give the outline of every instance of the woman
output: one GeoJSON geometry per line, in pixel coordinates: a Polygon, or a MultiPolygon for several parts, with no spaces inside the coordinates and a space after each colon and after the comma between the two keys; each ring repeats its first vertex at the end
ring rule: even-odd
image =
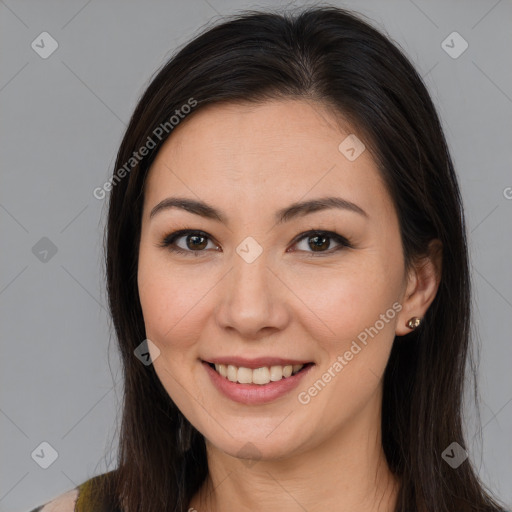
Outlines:
{"type": "Polygon", "coordinates": [[[137,511],[325,510],[348,511],[497,511],[503,508],[481,484],[464,448],[461,409],[470,327],[470,280],[464,218],[456,175],[436,111],[421,78],[397,47],[360,17],[339,8],[307,8],[297,15],[250,12],[232,18],[202,33],[175,55],[153,79],[136,108],[120,147],[112,180],[94,194],[111,193],[106,240],[107,288],[124,367],[125,393],[117,470],[93,478],[38,510],[137,511]]]}

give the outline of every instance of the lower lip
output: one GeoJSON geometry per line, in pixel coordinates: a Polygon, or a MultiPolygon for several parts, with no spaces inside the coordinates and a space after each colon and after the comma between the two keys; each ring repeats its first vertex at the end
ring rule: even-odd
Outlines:
{"type": "Polygon", "coordinates": [[[265,385],[253,384],[241,384],[237,382],[233,382],[222,376],[207,363],[203,361],[202,363],[216,388],[226,396],[232,400],[240,403],[253,405],[269,403],[296,388],[302,379],[311,369],[315,365],[311,364],[296,374],[278,381],[272,381],[265,385]]]}

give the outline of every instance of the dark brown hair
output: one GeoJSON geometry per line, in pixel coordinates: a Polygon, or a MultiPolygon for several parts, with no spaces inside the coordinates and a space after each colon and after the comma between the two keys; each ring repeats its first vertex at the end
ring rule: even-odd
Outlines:
{"type": "Polygon", "coordinates": [[[447,512],[496,511],[500,509],[478,478],[469,459],[453,470],[440,455],[454,441],[465,447],[462,425],[462,401],[467,359],[476,382],[470,342],[470,278],[462,201],[454,168],[438,116],[423,81],[399,47],[359,15],[331,6],[316,6],[294,12],[246,11],[210,26],[175,54],[155,75],[137,105],[119,149],[112,182],[105,243],[107,288],[111,313],[124,369],[124,394],[117,469],[109,474],[108,485],[98,490],[98,497],[109,491],[128,512],[186,511],[191,499],[206,478],[208,470],[204,438],[179,411],[163,387],[152,365],[144,366],[133,352],[146,337],[137,284],[137,272],[144,184],[149,169],[162,143],[173,133],[168,120],[193,99],[195,105],[188,118],[205,105],[224,102],[259,102],[282,98],[306,99],[328,105],[354,128],[376,162],[397,210],[405,259],[408,269],[415,259],[427,253],[430,240],[439,239],[443,244],[441,284],[420,328],[406,336],[408,340],[396,336],[383,380],[382,443],[389,466],[402,482],[395,511],[447,512]],[[142,146],[153,146],[145,156],[131,161],[142,146]],[[155,130],[166,123],[165,137],[155,130]]]}

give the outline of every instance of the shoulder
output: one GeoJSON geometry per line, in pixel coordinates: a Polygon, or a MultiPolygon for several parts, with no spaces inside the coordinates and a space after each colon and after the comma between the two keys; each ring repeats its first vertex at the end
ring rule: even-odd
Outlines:
{"type": "Polygon", "coordinates": [[[62,494],[51,501],[34,509],[29,512],[74,512],[76,503],[79,493],[79,489],[78,487],[67,492],[62,494]]]}
{"type": "Polygon", "coordinates": [[[112,492],[111,483],[115,471],[110,472],[97,475],[85,481],[73,489],[62,494],[50,501],[30,511],[33,512],[118,512],[118,508],[112,492]]]}

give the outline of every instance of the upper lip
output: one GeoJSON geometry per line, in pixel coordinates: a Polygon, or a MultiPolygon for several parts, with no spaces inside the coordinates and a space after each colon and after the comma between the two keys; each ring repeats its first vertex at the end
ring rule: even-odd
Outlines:
{"type": "Polygon", "coordinates": [[[256,369],[262,367],[280,366],[306,364],[311,363],[311,361],[270,357],[262,357],[251,359],[241,357],[229,356],[227,357],[216,357],[208,359],[203,359],[204,362],[216,364],[232,365],[238,367],[243,367],[252,369],[256,369]]]}

